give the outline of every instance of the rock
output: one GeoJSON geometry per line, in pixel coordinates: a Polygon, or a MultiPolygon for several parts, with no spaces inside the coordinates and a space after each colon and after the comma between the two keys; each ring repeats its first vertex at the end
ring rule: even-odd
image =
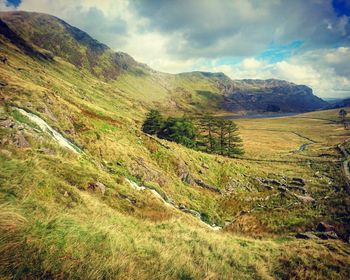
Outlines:
{"type": "Polygon", "coordinates": [[[325,240],[332,239],[339,239],[339,238],[336,232],[332,231],[329,231],[325,232],[317,233],[317,236],[321,239],[325,240]]]}
{"type": "Polygon", "coordinates": [[[323,223],[325,222],[321,222],[317,225],[316,230],[320,232],[325,232],[336,231],[336,228],[333,226],[329,224],[323,223]]]}
{"type": "Polygon", "coordinates": [[[22,133],[18,133],[13,136],[13,141],[15,145],[19,148],[29,148],[30,146],[29,142],[26,139],[22,133]]]}
{"type": "Polygon", "coordinates": [[[90,183],[88,188],[92,190],[92,191],[99,190],[103,196],[105,193],[106,189],[105,185],[99,182],[95,182],[97,183],[90,183]]]}
{"type": "Polygon", "coordinates": [[[188,169],[188,168],[185,162],[181,160],[178,164],[176,172],[180,179],[185,183],[192,185],[194,184],[194,180],[188,169]]]}
{"type": "Polygon", "coordinates": [[[179,204],[178,208],[181,210],[187,210],[187,207],[185,205],[181,204],[179,204]]]}
{"type": "Polygon", "coordinates": [[[38,152],[43,154],[52,155],[54,154],[54,151],[48,148],[43,148],[45,147],[38,149],[38,152]]]}
{"type": "Polygon", "coordinates": [[[315,202],[315,199],[310,196],[303,196],[295,194],[293,195],[300,201],[305,204],[310,204],[315,202]]]}
{"type": "Polygon", "coordinates": [[[301,239],[315,239],[319,238],[314,234],[309,232],[304,232],[306,233],[299,233],[295,235],[296,238],[301,239]]]}
{"type": "Polygon", "coordinates": [[[192,215],[198,218],[201,218],[201,214],[198,212],[194,210],[185,208],[186,209],[180,209],[182,212],[191,214],[192,215]]]}
{"type": "Polygon", "coordinates": [[[291,183],[297,185],[301,186],[305,186],[305,183],[304,179],[295,177],[293,178],[292,179],[291,183]]]}
{"type": "Polygon", "coordinates": [[[0,62],[2,62],[4,64],[8,64],[8,57],[4,55],[0,55],[0,62]]]}
{"type": "Polygon", "coordinates": [[[0,126],[6,128],[14,128],[16,124],[15,122],[10,119],[7,119],[0,121],[0,126]]]}
{"type": "Polygon", "coordinates": [[[201,187],[209,190],[214,192],[221,193],[220,189],[217,188],[213,186],[207,184],[201,180],[199,179],[194,179],[194,181],[197,185],[201,187]]]}

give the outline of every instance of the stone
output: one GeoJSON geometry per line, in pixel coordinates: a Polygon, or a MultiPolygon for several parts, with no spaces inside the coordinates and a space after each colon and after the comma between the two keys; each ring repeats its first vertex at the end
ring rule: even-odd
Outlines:
{"type": "Polygon", "coordinates": [[[52,155],[54,154],[54,151],[48,148],[43,147],[39,149],[38,148],[38,152],[43,154],[52,155]]]}
{"type": "Polygon", "coordinates": [[[317,231],[322,232],[336,231],[336,228],[333,226],[329,224],[323,223],[325,222],[321,222],[317,225],[316,229],[317,231]]]}
{"type": "Polygon", "coordinates": [[[102,195],[104,195],[106,190],[106,189],[105,185],[99,182],[94,182],[96,183],[90,183],[88,188],[94,191],[96,190],[100,191],[102,195]]]}
{"type": "Polygon", "coordinates": [[[201,187],[209,190],[214,192],[221,193],[220,189],[219,189],[214,186],[209,185],[202,181],[203,180],[198,179],[194,179],[194,181],[197,185],[201,187]]]}
{"type": "Polygon", "coordinates": [[[8,64],[8,57],[4,55],[0,55],[0,62],[2,62],[4,64],[8,64]]]}
{"type": "Polygon", "coordinates": [[[304,232],[306,233],[297,233],[295,236],[296,238],[301,239],[315,239],[319,238],[314,234],[309,232],[304,232]]]}
{"type": "Polygon", "coordinates": [[[0,126],[6,128],[14,128],[16,124],[15,123],[15,122],[10,119],[6,119],[1,121],[0,122],[0,126]]]}
{"type": "Polygon", "coordinates": [[[178,164],[176,172],[180,179],[185,183],[192,185],[194,184],[194,180],[192,176],[189,171],[187,166],[186,163],[181,160],[178,164]]]}
{"type": "Polygon", "coordinates": [[[315,202],[315,199],[310,196],[303,196],[294,194],[294,195],[298,200],[304,204],[311,204],[315,202]]]}
{"type": "Polygon", "coordinates": [[[332,239],[339,239],[339,238],[336,232],[332,231],[327,231],[329,232],[323,232],[317,233],[317,236],[321,239],[325,240],[332,239]]]}
{"type": "Polygon", "coordinates": [[[296,185],[305,186],[305,183],[304,179],[296,177],[294,177],[293,179],[292,177],[292,181],[291,183],[296,185]]]}
{"type": "Polygon", "coordinates": [[[13,136],[13,141],[15,145],[19,148],[29,148],[30,146],[29,142],[26,139],[22,133],[18,133],[13,136]]]}

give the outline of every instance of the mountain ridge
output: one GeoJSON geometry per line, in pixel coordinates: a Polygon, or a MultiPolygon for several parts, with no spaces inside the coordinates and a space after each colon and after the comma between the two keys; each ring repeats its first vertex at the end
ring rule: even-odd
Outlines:
{"type": "MultiPolygon", "coordinates": [[[[285,81],[274,79],[261,80],[251,79],[232,79],[222,72],[216,73],[196,71],[173,74],[164,73],[152,69],[146,65],[136,61],[128,54],[121,52],[115,52],[106,45],[101,43],[94,39],[88,34],[58,18],[50,15],[39,13],[17,12],[0,12],[0,18],[13,30],[19,33],[22,40],[35,47],[37,53],[42,53],[41,57],[53,59],[56,55],[75,65],[79,69],[85,69],[96,76],[112,82],[127,72],[137,76],[148,76],[155,83],[159,83],[158,76],[164,81],[166,85],[160,85],[170,94],[168,103],[175,102],[179,108],[187,112],[191,110],[182,109],[192,103],[192,99],[201,99],[200,102],[209,104],[209,107],[213,107],[230,112],[264,112],[269,111],[294,112],[304,112],[324,108],[327,104],[313,94],[310,88],[285,81]],[[180,96],[176,96],[179,87],[168,85],[177,77],[184,78],[190,80],[194,77],[202,79],[201,83],[211,83],[216,88],[216,92],[211,91],[210,95],[196,97],[197,93],[192,93],[191,99],[185,92],[180,96]],[[274,89],[275,96],[260,94],[257,102],[248,95],[257,95],[258,92],[265,93],[273,87],[266,87],[266,84],[278,84],[274,89]],[[295,97],[288,99],[284,101],[276,97],[278,93],[294,93],[295,97]],[[288,102],[293,102],[289,109],[288,102]],[[188,102],[184,105],[178,104],[188,102]],[[296,99],[301,99],[298,103],[296,99]]],[[[193,88],[198,81],[190,81],[195,84],[191,86],[193,88]]],[[[202,89],[197,89],[202,93],[202,89]]]]}

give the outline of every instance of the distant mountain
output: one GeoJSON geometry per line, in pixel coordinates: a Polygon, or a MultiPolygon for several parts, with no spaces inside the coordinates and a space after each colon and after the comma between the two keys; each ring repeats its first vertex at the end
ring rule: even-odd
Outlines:
{"type": "Polygon", "coordinates": [[[138,100],[148,107],[155,106],[167,111],[175,111],[191,113],[226,111],[244,114],[250,113],[279,112],[303,112],[315,110],[326,107],[327,103],[313,94],[312,89],[306,86],[273,79],[267,80],[232,80],[223,73],[197,72],[174,74],[163,73],[153,70],[146,65],[136,61],[126,53],[116,52],[91,37],[86,33],[53,16],[39,13],[17,12],[0,12],[0,33],[6,41],[13,45],[29,57],[57,65],[58,60],[62,60],[74,65],[77,69],[88,72],[102,80],[114,84],[117,88],[122,86],[121,90],[132,89],[132,95],[138,96],[138,100]],[[127,80],[126,82],[121,84],[121,80],[127,80]]]}
{"type": "Polygon", "coordinates": [[[247,79],[243,80],[236,80],[224,86],[223,90],[225,97],[225,101],[223,105],[228,111],[240,111],[255,112],[257,111],[261,113],[268,112],[302,112],[311,111],[326,107],[328,103],[314,95],[313,94],[312,89],[304,85],[298,85],[286,81],[273,79],[265,80],[256,80],[247,79]]]}
{"type": "Polygon", "coordinates": [[[327,107],[331,109],[346,107],[349,107],[350,105],[350,98],[347,98],[343,99],[337,99],[330,101],[328,101],[330,105],[327,107]]]}

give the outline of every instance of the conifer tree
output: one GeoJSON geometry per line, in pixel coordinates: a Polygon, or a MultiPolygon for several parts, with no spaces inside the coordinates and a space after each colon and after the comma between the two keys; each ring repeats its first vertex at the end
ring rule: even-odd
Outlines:
{"type": "Polygon", "coordinates": [[[158,110],[152,109],[151,109],[147,115],[147,116],[143,124],[142,129],[143,132],[153,135],[157,135],[159,133],[163,126],[164,122],[163,118],[158,110]]]}

